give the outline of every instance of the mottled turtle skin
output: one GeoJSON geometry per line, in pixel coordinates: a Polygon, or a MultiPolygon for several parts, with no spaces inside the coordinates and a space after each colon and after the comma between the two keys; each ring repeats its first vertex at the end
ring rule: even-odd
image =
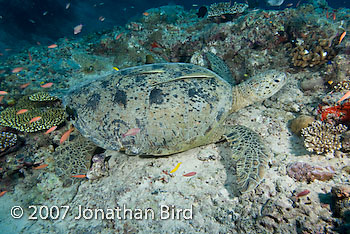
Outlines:
{"type": "Polygon", "coordinates": [[[102,148],[114,150],[124,150],[126,154],[135,155],[168,155],[184,151],[195,147],[212,143],[225,139],[231,144],[233,158],[237,159],[238,177],[242,181],[240,185],[240,191],[247,191],[256,187],[261,180],[267,163],[268,155],[258,135],[248,128],[241,126],[225,126],[224,122],[230,113],[258,101],[261,101],[271,96],[279,90],[285,82],[286,78],[285,74],[274,70],[263,73],[233,87],[226,81],[215,73],[205,68],[193,64],[177,63],[161,63],[128,68],[117,71],[73,90],[67,95],[64,101],[77,114],[74,126],[86,137],[90,139],[102,148]],[[140,132],[133,136],[123,136],[129,129],[139,128],[140,132]]]}

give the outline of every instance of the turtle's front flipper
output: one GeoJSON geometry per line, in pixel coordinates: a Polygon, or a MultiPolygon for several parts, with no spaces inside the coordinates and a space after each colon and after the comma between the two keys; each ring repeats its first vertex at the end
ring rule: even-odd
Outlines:
{"type": "Polygon", "coordinates": [[[232,156],[236,163],[236,181],[238,188],[237,188],[241,193],[248,192],[256,188],[262,180],[264,176],[269,158],[269,154],[266,149],[259,135],[253,131],[246,127],[239,125],[234,126],[226,126],[226,134],[224,136],[229,144],[232,151],[232,156]]]}

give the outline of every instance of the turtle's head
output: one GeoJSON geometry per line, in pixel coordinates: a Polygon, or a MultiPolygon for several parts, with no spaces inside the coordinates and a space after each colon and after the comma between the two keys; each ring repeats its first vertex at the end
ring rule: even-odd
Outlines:
{"type": "Polygon", "coordinates": [[[269,70],[264,72],[263,72],[255,76],[249,81],[253,87],[253,91],[257,98],[261,100],[264,100],[270,97],[279,91],[285,84],[287,80],[287,77],[285,73],[281,71],[273,70],[269,70]]]}

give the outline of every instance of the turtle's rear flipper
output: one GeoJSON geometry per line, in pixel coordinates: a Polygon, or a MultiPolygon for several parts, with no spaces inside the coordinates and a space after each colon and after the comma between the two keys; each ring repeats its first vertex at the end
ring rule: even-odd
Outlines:
{"type": "Polygon", "coordinates": [[[224,135],[232,151],[232,156],[235,162],[236,168],[236,176],[235,180],[237,188],[241,193],[248,192],[254,190],[259,184],[262,181],[266,171],[269,158],[269,154],[266,149],[259,135],[253,131],[246,127],[239,125],[234,126],[226,126],[226,132],[229,133],[224,135]]]}

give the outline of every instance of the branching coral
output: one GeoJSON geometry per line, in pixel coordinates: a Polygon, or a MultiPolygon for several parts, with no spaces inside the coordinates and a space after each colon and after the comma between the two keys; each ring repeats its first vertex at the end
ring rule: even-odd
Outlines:
{"type": "Polygon", "coordinates": [[[317,65],[321,65],[325,63],[334,58],[337,53],[336,52],[333,48],[329,46],[329,44],[328,40],[324,39],[320,39],[316,44],[312,43],[306,44],[308,43],[302,43],[304,44],[300,45],[293,49],[291,56],[292,56],[292,62],[294,66],[303,67],[312,67],[317,65]]]}
{"type": "Polygon", "coordinates": [[[227,15],[225,14],[231,15],[243,13],[248,7],[248,5],[234,2],[234,4],[235,5],[231,6],[231,2],[222,2],[218,3],[215,3],[210,5],[208,12],[208,17],[219,17],[222,15],[227,15]]]}
{"type": "Polygon", "coordinates": [[[331,152],[331,153],[341,148],[340,136],[343,132],[347,130],[347,126],[340,124],[336,126],[333,124],[320,121],[314,121],[309,127],[302,129],[301,133],[304,138],[304,144],[307,150],[319,154],[331,152]]]}

